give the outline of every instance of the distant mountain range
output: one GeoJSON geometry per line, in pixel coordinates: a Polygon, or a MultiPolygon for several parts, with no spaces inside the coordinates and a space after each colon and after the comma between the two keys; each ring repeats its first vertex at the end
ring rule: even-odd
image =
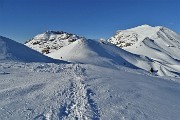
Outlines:
{"type": "Polygon", "coordinates": [[[180,50],[180,35],[179,35],[171,30],[162,26],[152,27],[148,25],[143,25],[131,29],[125,30],[121,30],[116,33],[115,36],[111,37],[108,41],[109,42],[124,49],[128,51],[136,54],[140,54],[144,55],[149,56],[152,58],[160,59],[163,58],[156,53],[159,52],[163,53],[163,56],[170,56],[175,59],[180,59],[180,54],[177,54],[177,51],[180,50]]]}
{"type": "Polygon", "coordinates": [[[92,40],[73,34],[61,31],[47,31],[43,33],[36,36],[25,43],[26,46],[15,42],[7,38],[1,37],[1,48],[0,52],[1,56],[1,60],[14,60],[36,62],[54,62],[52,61],[61,62],[66,61],[70,62],[79,63],[91,64],[106,67],[117,67],[121,66],[128,67],[135,69],[139,68],[152,73],[156,75],[165,76],[171,76],[176,77],[180,75],[180,56],[179,52],[180,48],[180,36],[171,30],[162,26],[152,27],[148,25],[144,25],[126,30],[122,30],[118,31],[115,35],[107,40],[92,40]],[[60,59],[58,61],[54,59],[60,59]]]}
{"type": "MultiPolygon", "coordinates": [[[[136,66],[147,71],[151,71],[156,72],[157,75],[166,76],[179,76],[180,68],[180,54],[178,54],[180,47],[180,35],[167,28],[160,26],[153,27],[148,25],[144,25],[125,30],[119,30],[114,36],[103,42],[107,44],[113,44],[127,51],[123,56],[122,52],[119,48],[119,53],[121,57],[128,61],[135,66],[136,66]],[[133,60],[132,54],[141,56],[134,61],[133,60]],[[127,57],[122,57],[125,56],[127,57]]],[[[95,41],[91,41],[95,44],[89,44],[92,42],[86,42],[87,47],[80,45],[74,45],[81,41],[87,41],[87,39],[83,37],[80,37],[77,35],[61,31],[62,32],[56,31],[48,31],[38,35],[31,39],[32,40],[27,41],[25,45],[50,57],[55,58],[71,61],[79,62],[83,62],[87,63],[89,61],[99,64],[106,59],[100,59],[101,62],[97,62],[97,56],[101,56],[107,52],[105,51],[111,52],[111,54],[116,54],[117,52],[113,53],[113,52],[109,50],[113,47],[106,49],[101,49],[102,45],[99,44],[95,41]],[[94,56],[89,58],[88,56],[92,51],[98,54],[94,56]],[[90,52],[86,53],[83,51],[87,51],[87,48],[90,52]],[[86,60],[81,59],[83,55],[84,59],[86,57],[86,60]],[[100,48],[102,52],[97,52],[100,48]]],[[[111,63],[115,64],[121,62],[116,59],[112,57],[112,61],[117,61],[111,63]]],[[[108,56],[103,56],[106,57],[108,56]]]]}

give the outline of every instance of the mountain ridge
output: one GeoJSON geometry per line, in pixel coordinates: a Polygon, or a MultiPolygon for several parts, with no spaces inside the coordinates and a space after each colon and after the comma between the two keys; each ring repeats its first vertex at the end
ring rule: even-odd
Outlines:
{"type": "MultiPolygon", "coordinates": [[[[127,51],[135,54],[142,55],[146,56],[150,58],[156,63],[158,64],[159,68],[156,68],[158,66],[156,65],[154,66],[156,70],[163,72],[158,74],[166,74],[166,70],[170,68],[172,68],[172,66],[179,66],[180,64],[180,54],[177,53],[180,49],[180,35],[167,28],[162,26],[158,26],[154,27],[147,25],[143,25],[130,29],[117,31],[115,35],[107,40],[109,42],[127,51]]],[[[172,69],[176,70],[174,71],[180,71],[179,67],[176,67],[172,69]]]]}
{"type": "Polygon", "coordinates": [[[156,74],[162,76],[179,76],[180,70],[179,66],[180,64],[180,56],[177,52],[180,48],[179,40],[180,36],[171,30],[167,28],[162,26],[158,26],[154,27],[147,25],[142,25],[137,27],[125,30],[121,30],[116,32],[115,36],[112,37],[106,41],[102,40],[96,41],[87,39],[74,34],[70,34],[70,36],[74,36],[74,39],[69,39],[69,33],[65,32],[48,31],[42,34],[37,35],[32,40],[25,44],[29,47],[41,53],[43,53],[43,49],[48,46],[48,48],[44,53],[47,56],[57,59],[64,60],[72,62],[76,62],[90,64],[108,65],[112,65],[114,64],[119,65],[119,63],[122,59],[120,61],[116,61],[120,58],[122,58],[137,67],[143,69],[147,71],[152,71],[156,74]],[[113,56],[119,56],[119,58],[111,57],[109,59],[109,52],[113,56]],[[114,50],[117,49],[111,45],[118,46],[120,50],[114,50]],[[83,42],[89,44],[85,46],[84,44],[78,45],[83,42]],[[33,42],[41,41],[37,44],[33,45],[33,42]],[[121,49],[123,49],[128,52],[123,53],[121,49]],[[61,46],[56,49],[52,47],[57,46],[61,46]],[[91,44],[93,41],[94,45],[91,44]],[[108,56],[103,56],[105,54],[108,56]],[[135,57],[135,61],[133,60],[135,57]]]}
{"type": "Polygon", "coordinates": [[[12,61],[29,62],[38,62],[55,63],[66,63],[65,61],[57,60],[53,59],[43,55],[40,53],[34,50],[33,50],[26,46],[20,43],[14,41],[8,38],[1,36],[0,37],[0,60],[3,61],[12,61]]]}

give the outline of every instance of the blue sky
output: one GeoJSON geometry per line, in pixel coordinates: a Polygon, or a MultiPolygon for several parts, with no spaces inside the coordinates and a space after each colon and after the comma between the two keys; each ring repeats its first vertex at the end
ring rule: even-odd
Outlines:
{"type": "Polygon", "coordinates": [[[115,34],[116,31],[134,27],[140,25],[144,24],[148,24],[152,26],[165,26],[173,30],[178,33],[180,33],[180,0],[0,0],[0,35],[11,38],[19,42],[23,42],[33,37],[37,34],[41,33],[47,30],[62,30],[68,32],[73,33],[90,38],[108,38],[115,34]]]}

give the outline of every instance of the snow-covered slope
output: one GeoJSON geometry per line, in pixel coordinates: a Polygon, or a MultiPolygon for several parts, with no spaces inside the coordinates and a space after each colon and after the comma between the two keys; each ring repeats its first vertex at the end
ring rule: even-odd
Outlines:
{"type": "MultiPolygon", "coordinates": [[[[180,78],[168,77],[167,76],[175,76],[180,75],[178,71],[180,68],[178,59],[169,56],[167,63],[155,58],[150,58],[143,55],[137,55],[126,51],[116,46],[105,41],[88,40],[83,38],[76,40],[70,44],[64,46],[60,49],[52,51],[47,55],[54,58],[61,59],[73,62],[68,64],[64,63],[60,64],[50,63],[34,63],[37,62],[55,62],[54,59],[49,58],[21,44],[0,36],[0,119],[5,120],[178,120],[180,117],[180,78]],[[152,68],[155,70],[157,67],[158,71],[153,73],[166,76],[156,76],[137,68],[142,68],[148,71],[152,68]]],[[[160,50],[157,43],[156,46],[151,39],[147,38],[143,41],[139,42],[144,44],[145,48],[152,48],[160,50]]]]}
{"type": "Polygon", "coordinates": [[[171,64],[165,63],[160,62],[143,55],[137,55],[126,51],[114,45],[108,43],[104,41],[100,42],[95,40],[91,40],[83,39],[82,40],[78,40],[67,46],[63,47],[59,50],[55,52],[48,54],[48,56],[56,59],[60,59],[73,62],[80,63],[91,64],[101,66],[112,67],[117,67],[124,66],[132,68],[140,68],[149,72],[152,72],[157,75],[164,76],[171,76],[176,77],[174,76],[179,76],[180,71],[179,62],[176,60],[169,61],[171,62],[171,64]]]}
{"type": "Polygon", "coordinates": [[[26,41],[25,45],[26,45],[31,48],[35,50],[40,52],[41,53],[47,54],[52,52],[58,50],[64,46],[66,46],[79,39],[83,39],[83,37],[80,37],[74,34],[69,33],[61,31],[48,31],[46,32],[35,36],[35,37],[28,41],[26,41]]]}
{"type": "Polygon", "coordinates": [[[155,74],[162,76],[180,76],[180,64],[179,60],[180,56],[177,52],[180,47],[179,39],[179,35],[168,29],[163,27],[152,27],[147,25],[143,25],[138,27],[122,31],[118,31],[116,35],[108,40],[111,43],[123,48],[123,50],[105,42],[105,41],[98,42],[94,40],[89,40],[85,38],[73,34],[65,33],[67,32],[49,31],[38,35],[31,40],[26,43],[27,46],[48,56],[56,59],[65,60],[78,63],[92,64],[102,66],[112,66],[121,65],[132,68],[132,65],[145,70],[153,72],[155,74]]]}
{"type": "Polygon", "coordinates": [[[3,120],[179,120],[180,116],[180,83],[171,81],[171,80],[180,81],[178,78],[161,78],[146,74],[142,74],[135,70],[131,70],[126,68],[122,69],[117,69],[84,64],[61,64],[33,63],[8,63],[0,63],[0,119],[3,120]]]}
{"type": "Polygon", "coordinates": [[[152,61],[146,57],[133,54],[119,48],[114,45],[108,43],[104,41],[100,42],[96,40],[84,39],[80,40],[78,40],[67,46],[63,47],[59,50],[55,52],[48,54],[48,56],[57,59],[62,59],[64,60],[73,62],[78,63],[91,64],[101,66],[112,67],[118,67],[118,65],[124,66],[132,68],[142,68],[148,71],[151,69],[151,63],[152,61]]]}
{"type": "Polygon", "coordinates": [[[132,53],[146,56],[150,58],[154,61],[155,65],[154,64],[154,69],[157,70],[159,75],[169,75],[172,73],[177,73],[177,76],[180,72],[180,53],[179,55],[180,47],[180,35],[177,34],[171,30],[162,26],[152,27],[148,25],[143,25],[131,29],[118,31],[115,36],[110,38],[108,41],[113,44],[117,45],[119,47],[132,53]]]}
{"type": "Polygon", "coordinates": [[[3,61],[13,61],[11,60],[15,61],[28,62],[62,62],[64,61],[56,60],[55,60],[46,56],[45,56],[40,53],[36,51],[31,49],[24,45],[16,42],[10,39],[0,36],[0,60],[3,61]]]}

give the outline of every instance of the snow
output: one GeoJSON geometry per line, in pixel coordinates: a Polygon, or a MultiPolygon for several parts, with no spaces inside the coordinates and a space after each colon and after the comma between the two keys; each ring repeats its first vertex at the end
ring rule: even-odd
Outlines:
{"type": "Polygon", "coordinates": [[[151,61],[151,60],[144,56],[140,56],[130,53],[115,46],[111,44],[106,43],[97,41],[95,40],[84,39],[82,40],[78,40],[69,45],[62,48],[55,52],[53,52],[47,55],[48,56],[55,59],[60,59],[71,62],[78,63],[89,64],[107,67],[119,67],[119,64],[122,68],[123,66],[135,69],[142,68],[148,71],[150,70],[152,62],[151,61]]]}
{"type": "Polygon", "coordinates": [[[61,63],[59,62],[63,62],[65,61],[56,60],[43,55],[38,52],[27,47],[22,44],[16,42],[7,38],[0,36],[0,61],[4,60],[5,61],[13,61],[34,62],[57,62],[61,63]]]}
{"type": "Polygon", "coordinates": [[[66,46],[55,52],[48,54],[48,56],[57,59],[61,59],[72,62],[77,63],[77,62],[80,63],[90,64],[102,66],[111,66],[117,63],[118,64],[122,65],[126,63],[127,65],[133,67],[133,66],[120,56],[115,54],[112,54],[111,51],[105,48],[106,46],[94,40],[87,40],[83,39],[85,40],[78,40],[67,46],[66,46]]]}
{"type": "Polygon", "coordinates": [[[166,76],[179,77],[180,69],[176,66],[180,66],[180,56],[177,52],[179,51],[180,47],[180,36],[167,28],[160,26],[154,27],[147,25],[143,25],[131,29],[118,31],[115,36],[111,38],[107,41],[129,52],[126,52],[116,48],[109,44],[105,41],[99,40],[106,45],[101,45],[97,42],[72,34],[61,31],[62,32],[56,31],[48,31],[42,34],[35,36],[32,40],[28,41],[25,45],[47,56],[52,58],[57,59],[78,63],[90,64],[102,66],[108,66],[125,65],[128,67],[133,68],[133,66],[140,68],[149,72],[152,69],[156,75],[162,76],[166,76]]]}
{"type": "Polygon", "coordinates": [[[167,119],[175,120],[179,119],[180,111],[180,94],[179,96],[180,89],[179,78],[168,78],[162,77],[162,78],[126,68],[118,69],[106,67],[102,67],[88,64],[70,64],[36,63],[6,62],[0,62],[0,71],[4,71],[0,76],[0,118],[8,120],[13,119],[44,119],[46,120],[51,119],[55,120],[62,119],[62,120],[69,119],[118,119],[152,120],[156,119],[161,120],[169,120],[167,119]],[[177,81],[175,83],[171,80],[177,81]]]}
{"type": "Polygon", "coordinates": [[[180,48],[180,35],[177,34],[171,30],[167,28],[160,26],[153,27],[148,25],[144,25],[125,30],[118,31],[114,37],[112,37],[108,40],[109,42],[118,46],[125,50],[135,54],[146,56],[154,61],[153,70],[157,70],[157,74],[161,76],[180,76],[177,74],[173,74],[176,73],[180,73],[180,70],[176,67],[175,66],[179,66],[180,64],[180,56],[179,52],[180,48]],[[173,66],[171,69],[170,69],[166,67],[173,66]]]}
{"type": "Polygon", "coordinates": [[[60,49],[61,48],[70,44],[74,41],[78,40],[79,39],[83,39],[83,37],[78,36],[74,34],[69,33],[62,31],[47,31],[41,34],[36,35],[36,36],[25,43],[25,45],[41,53],[43,53],[43,50],[47,50],[48,48],[48,52],[43,54],[47,54],[55,51],[60,49]]]}
{"type": "MultiPolygon", "coordinates": [[[[179,43],[176,39],[179,37],[177,34],[167,29],[163,29],[166,40],[161,36],[158,40],[162,41],[162,45],[157,42],[149,36],[144,37],[142,41],[139,40],[139,34],[134,34],[138,39],[134,39],[133,36],[126,34],[125,36],[133,39],[133,44],[130,46],[122,49],[106,41],[91,40],[83,38],[78,39],[68,44],[57,50],[52,51],[45,56],[38,52],[31,49],[24,45],[0,36],[0,119],[5,120],[24,120],[28,119],[39,120],[120,120],[178,120],[180,117],[180,77],[180,67],[177,53],[176,57],[174,51],[164,49],[163,45],[170,44],[178,47],[179,43]],[[152,55],[149,56],[126,51],[125,48],[132,50],[134,46],[138,45],[142,44],[144,50],[152,51],[152,55]],[[153,68],[154,72],[150,72],[151,68],[153,68]]],[[[146,25],[135,28],[133,30],[140,29],[149,30],[150,27],[154,32],[154,28],[146,25]]],[[[43,39],[48,34],[54,35],[60,32],[47,31],[46,34],[42,35],[43,39]]],[[[62,37],[68,35],[61,32],[62,37]]],[[[136,49],[141,49],[143,54],[144,52],[140,46],[136,49]]],[[[151,36],[157,36],[152,33],[151,36]]],[[[47,43],[51,45],[50,41],[47,43]]]]}

